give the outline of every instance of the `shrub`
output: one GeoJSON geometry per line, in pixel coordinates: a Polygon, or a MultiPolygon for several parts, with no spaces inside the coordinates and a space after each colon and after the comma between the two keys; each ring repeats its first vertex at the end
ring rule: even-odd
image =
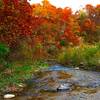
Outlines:
{"type": "Polygon", "coordinates": [[[8,46],[6,44],[0,43],[0,58],[3,57],[5,57],[9,52],[10,51],[8,46]]]}
{"type": "Polygon", "coordinates": [[[70,47],[66,49],[63,49],[61,53],[57,56],[57,60],[61,63],[66,63],[71,65],[78,66],[82,65],[85,66],[83,67],[87,69],[96,68],[98,66],[100,66],[100,43],[96,43],[98,44],[92,45],[85,44],[75,47],[70,47]]]}
{"type": "MultiPolygon", "coordinates": [[[[6,65],[7,65],[7,63],[6,58],[8,54],[10,51],[9,47],[5,44],[1,43],[0,44],[0,66],[6,65]]],[[[0,68],[1,68],[2,67],[0,67],[0,68]]]]}

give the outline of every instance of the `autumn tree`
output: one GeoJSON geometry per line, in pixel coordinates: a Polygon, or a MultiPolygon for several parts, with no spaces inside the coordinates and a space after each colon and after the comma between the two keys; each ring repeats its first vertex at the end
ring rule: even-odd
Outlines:
{"type": "Polygon", "coordinates": [[[88,42],[93,43],[94,42],[98,42],[100,39],[100,35],[99,34],[100,26],[99,28],[100,24],[100,20],[99,22],[100,16],[100,10],[98,4],[96,7],[89,4],[87,5],[86,6],[83,10],[84,11],[79,11],[78,13],[78,17],[77,21],[78,21],[81,28],[81,31],[80,36],[84,37],[84,39],[88,42]]]}
{"type": "MultiPolygon", "coordinates": [[[[72,16],[72,12],[70,8],[67,7],[63,9],[61,8],[57,8],[50,4],[49,1],[45,0],[42,3],[42,5],[38,4],[36,5],[32,5],[33,10],[34,14],[33,15],[40,17],[44,19],[44,22],[42,23],[38,30],[39,30],[39,33],[42,34],[44,33],[44,38],[46,35],[46,39],[45,39],[46,41],[47,37],[49,37],[48,40],[52,40],[53,39],[49,38],[53,36],[55,38],[53,42],[55,42],[55,45],[57,41],[57,44],[60,44],[60,42],[65,41],[66,41],[66,40],[75,44],[78,44],[80,40],[78,38],[74,33],[73,30],[72,25],[73,27],[73,18],[70,16],[72,16]],[[65,40],[62,40],[62,38],[63,36],[64,37],[63,39],[65,40]],[[40,30],[40,27],[43,29],[40,30]],[[44,28],[45,26],[45,30],[44,28]],[[69,31],[70,29],[70,33],[69,31]]],[[[47,40],[46,42],[48,42],[47,40]]]]}
{"type": "Polygon", "coordinates": [[[1,8],[0,11],[0,16],[1,14],[0,19],[0,40],[1,42],[5,42],[9,45],[16,44],[14,43],[18,41],[17,40],[24,36],[30,35],[32,32],[32,27],[31,23],[32,24],[31,20],[33,19],[31,15],[32,12],[31,7],[28,2],[19,2],[19,0],[12,0],[14,1],[7,0],[3,0],[4,4],[4,8],[1,8]],[[15,8],[18,7],[17,9],[15,8]]]}

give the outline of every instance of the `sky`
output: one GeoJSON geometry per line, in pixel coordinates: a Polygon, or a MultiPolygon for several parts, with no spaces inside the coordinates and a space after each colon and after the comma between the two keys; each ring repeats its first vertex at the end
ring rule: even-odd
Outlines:
{"type": "MultiPolygon", "coordinates": [[[[65,7],[69,7],[73,9],[73,11],[79,10],[79,9],[83,7],[87,4],[91,4],[95,6],[95,5],[100,4],[100,0],[49,0],[49,1],[51,4],[57,6],[55,7],[60,7],[64,8],[65,7]]],[[[31,4],[34,3],[39,3],[43,0],[33,0],[29,1],[31,4]]]]}

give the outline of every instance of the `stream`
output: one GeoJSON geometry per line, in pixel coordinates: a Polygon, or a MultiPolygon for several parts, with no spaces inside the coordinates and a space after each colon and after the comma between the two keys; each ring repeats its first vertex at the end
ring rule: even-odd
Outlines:
{"type": "MultiPolygon", "coordinates": [[[[91,71],[79,70],[72,68],[66,67],[59,65],[55,65],[48,68],[49,69],[41,70],[41,71],[34,74],[32,78],[25,81],[26,85],[27,83],[27,88],[16,96],[17,97],[10,99],[13,100],[100,100],[100,72],[91,71]]],[[[5,99],[0,99],[0,100],[4,100],[5,99]]],[[[6,100],[11,100],[9,99],[8,99],[6,100]]]]}

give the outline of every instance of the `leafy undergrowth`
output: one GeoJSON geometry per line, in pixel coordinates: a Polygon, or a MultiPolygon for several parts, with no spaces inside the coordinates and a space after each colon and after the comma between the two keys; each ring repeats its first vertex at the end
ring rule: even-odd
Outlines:
{"type": "Polygon", "coordinates": [[[58,62],[72,66],[73,66],[77,67],[75,66],[82,67],[84,69],[88,69],[100,71],[100,43],[98,43],[94,45],[83,44],[83,45],[73,47],[65,48],[61,51],[57,57],[58,62]]]}
{"type": "Polygon", "coordinates": [[[30,65],[28,61],[28,63],[21,64],[23,63],[16,62],[8,65],[10,66],[7,68],[2,72],[0,72],[0,89],[1,91],[5,89],[3,88],[5,88],[10,85],[18,85],[18,84],[23,82],[23,81],[32,77],[33,73],[34,73],[39,70],[43,68],[49,67],[48,66],[48,64],[42,61],[34,61],[34,63],[31,62],[30,65]]]}

